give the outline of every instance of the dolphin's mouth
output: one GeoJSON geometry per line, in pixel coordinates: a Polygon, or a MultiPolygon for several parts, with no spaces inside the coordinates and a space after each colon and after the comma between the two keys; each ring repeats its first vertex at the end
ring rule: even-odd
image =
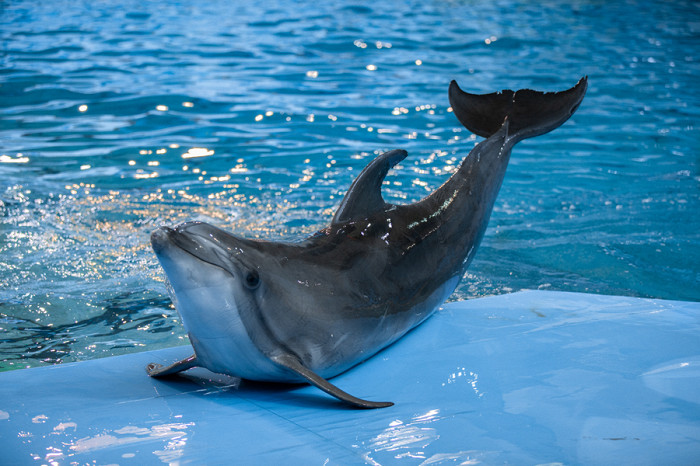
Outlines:
{"type": "Polygon", "coordinates": [[[235,277],[235,267],[232,262],[231,255],[225,247],[221,245],[214,235],[217,229],[204,223],[188,222],[173,228],[161,227],[151,233],[151,243],[154,251],[158,257],[167,257],[173,254],[172,250],[173,246],[187,253],[198,260],[220,268],[235,277]]]}

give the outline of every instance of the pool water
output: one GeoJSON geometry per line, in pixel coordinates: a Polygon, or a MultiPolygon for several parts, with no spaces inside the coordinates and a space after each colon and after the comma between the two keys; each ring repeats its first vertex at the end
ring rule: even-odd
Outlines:
{"type": "Polygon", "coordinates": [[[694,1],[446,2],[319,2],[181,2],[173,1],[37,2],[16,0],[0,5],[0,370],[79,360],[183,344],[187,339],[166,292],[163,275],[149,245],[149,233],[160,225],[200,219],[252,238],[300,239],[327,225],[351,181],[376,153],[395,148],[408,149],[409,157],[390,173],[383,191],[388,202],[413,203],[441,185],[478,140],[460,126],[448,107],[447,86],[453,78],[471,93],[526,87],[561,91],[588,74],[590,90],[572,120],[550,134],[520,143],[515,150],[482,247],[451,301],[529,289],[559,290],[700,301],[700,4],[694,1]]]}

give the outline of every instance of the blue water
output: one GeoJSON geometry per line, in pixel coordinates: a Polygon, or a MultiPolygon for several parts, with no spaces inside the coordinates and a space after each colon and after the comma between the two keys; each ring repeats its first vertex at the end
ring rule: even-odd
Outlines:
{"type": "Polygon", "coordinates": [[[0,361],[0,370],[92,358],[185,343],[186,337],[170,302],[147,236],[157,225],[202,219],[246,236],[277,239],[303,238],[327,224],[350,182],[376,153],[397,147],[409,150],[409,158],[392,172],[383,192],[389,202],[414,202],[437,188],[478,140],[462,129],[450,111],[446,93],[451,78],[471,92],[490,92],[504,88],[566,89],[584,75],[590,78],[587,97],[575,116],[556,132],[517,145],[482,247],[452,300],[537,288],[700,301],[700,5],[694,1],[440,2],[322,2],[140,2],[8,1],[0,3],[0,361]]]}

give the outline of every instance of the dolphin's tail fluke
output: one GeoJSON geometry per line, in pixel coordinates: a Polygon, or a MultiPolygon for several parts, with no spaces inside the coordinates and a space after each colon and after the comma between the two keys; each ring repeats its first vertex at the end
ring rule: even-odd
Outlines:
{"type": "Polygon", "coordinates": [[[576,110],[584,97],[587,87],[587,77],[583,77],[573,88],[559,92],[543,92],[526,89],[515,91],[507,90],[496,93],[477,95],[462,91],[454,80],[449,86],[449,100],[456,117],[471,132],[486,138],[497,132],[507,118],[509,122],[509,138],[513,142],[547,133],[564,123],[576,110]]]}

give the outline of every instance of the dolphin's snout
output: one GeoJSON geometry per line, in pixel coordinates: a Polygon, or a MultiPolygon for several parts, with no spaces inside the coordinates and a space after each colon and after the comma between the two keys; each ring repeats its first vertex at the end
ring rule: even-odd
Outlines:
{"type": "Polygon", "coordinates": [[[151,233],[151,240],[158,240],[168,236],[173,230],[169,227],[165,226],[162,226],[155,230],[151,233]]]}
{"type": "Polygon", "coordinates": [[[190,261],[201,261],[218,267],[228,272],[233,276],[237,275],[235,267],[231,259],[229,243],[235,238],[214,226],[201,222],[186,222],[172,228],[163,226],[151,232],[151,241],[152,247],[159,259],[170,258],[186,253],[190,261]]]}
{"type": "Polygon", "coordinates": [[[170,241],[169,238],[173,231],[172,229],[166,226],[162,226],[152,232],[150,238],[152,247],[157,255],[161,252],[170,241]]]}

